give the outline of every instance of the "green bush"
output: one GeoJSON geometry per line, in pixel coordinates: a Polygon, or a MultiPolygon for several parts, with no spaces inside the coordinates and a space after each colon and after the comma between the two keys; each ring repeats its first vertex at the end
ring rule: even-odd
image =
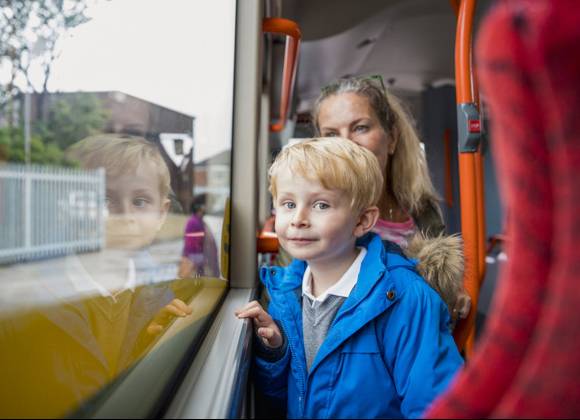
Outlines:
{"type": "MultiPolygon", "coordinates": [[[[49,143],[47,144],[37,135],[31,136],[30,153],[30,157],[31,163],[38,164],[45,164],[57,166],[77,166],[74,163],[66,159],[65,154],[57,145],[49,143]]],[[[25,163],[25,153],[24,136],[22,130],[18,128],[0,128],[0,161],[5,161],[19,163],[25,163]]]]}

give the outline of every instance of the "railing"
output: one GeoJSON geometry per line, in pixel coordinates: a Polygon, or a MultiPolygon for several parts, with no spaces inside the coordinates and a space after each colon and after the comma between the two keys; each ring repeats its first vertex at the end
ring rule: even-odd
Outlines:
{"type": "Polygon", "coordinates": [[[285,52],[282,82],[282,88],[279,119],[279,123],[269,125],[272,132],[280,132],[285,126],[289,110],[296,77],[299,48],[302,35],[300,30],[297,24],[291,20],[280,18],[265,18],[263,21],[263,32],[285,35],[287,36],[285,52]]]}
{"type": "Polygon", "coordinates": [[[31,165],[3,164],[0,168],[0,264],[12,263],[58,256],[72,253],[96,251],[104,247],[105,170],[84,170],[31,165]]]}
{"type": "Polygon", "coordinates": [[[459,168],[462,237],[464,241],[465,263],[464,285],[472,300],[472,309],[468,317],[460,322],[454,332],[456,343],[466,356],[470,356],[473,350],[475,335],[475,321],[479,292],[485,272],[485,230],[483,176],[483,166],[480,148],[481,127],[477,99],[477,86],[472,67],[472,29],[477,0],[456,0],[450,2],[458,14],[456,35],[455,56],[456,97],[458,114],[459,168]]]}

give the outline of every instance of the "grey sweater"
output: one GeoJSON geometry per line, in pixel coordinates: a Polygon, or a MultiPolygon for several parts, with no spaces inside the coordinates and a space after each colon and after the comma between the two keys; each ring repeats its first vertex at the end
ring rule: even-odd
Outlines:
{"type": "Polygon", "coordinates": [[[308,371],[309,370],[322,343],[326,337],[329,329],[338,311],[346,299],[345,297],[330,295],[322,302],[317,301],[313,301],[304,294],[302,297],[303,332],[304,346],[308,371]]]}

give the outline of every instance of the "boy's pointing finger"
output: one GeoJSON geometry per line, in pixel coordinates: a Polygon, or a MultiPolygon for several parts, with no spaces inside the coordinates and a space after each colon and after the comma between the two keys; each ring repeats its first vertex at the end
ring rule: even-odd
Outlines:
{"type": "Polygon", "coordinates": [[[248,311],[250,309],[258,307],[261,308],[260,304],[256,301],[252,301],[248,303],[243,307],[235,311],[234,313],[237,315],[244,312],[248,311]]]}
{"type": "Polygon", "coordinates": [[[257,317],[260,313],[261,311],[262,313],[261,308],[246,308],[248,309],[243,309],[237,313],[239,318],[253,318],[257,317]]]}
{"type": "Polygon", "coordinates": [[[264,318],[265,313],[263,309],[260,307],[254,307],[246,310],[242,310],[236,314],[239,318],[253,318],[260,322],[262,322],[266,321],[266,318],[264,318]]]}

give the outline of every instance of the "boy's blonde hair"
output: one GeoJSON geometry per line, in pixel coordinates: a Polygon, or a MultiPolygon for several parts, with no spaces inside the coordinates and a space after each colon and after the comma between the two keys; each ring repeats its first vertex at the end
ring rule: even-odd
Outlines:
{"type": "Polygon", "coordinates": [[[395,151],[391,158],[386,179],[386,188],[392,191],[398,202],[404,209],[414,214],[420,212],[429,203],[438,203],[439,197],[430,178],[427,162],[420,145],[420,141],[411,119],[400,100],[382,86],[377,85],[371,78],[351,77],[340,79],[325,88],[317,99],[312,112],[312,119],[316,133],[320,133],[319,120],[319,114],[322,103],[329,97],[346,93],[354,93],[367,99],[371,107],[376,114],[385,132],[397,142],[395,151]]]}
{"type": "Polygon", "coordinates": [[[134,173],[142,163],[147,162],[152,163],[157,169],[159,177],[159,190],[162,198],[168,197],[171,191],[169,170],[157,146],[144,138],[136,136],[121,134],[99,134],[84,138],[69,148],[66,154],[69,158],[78,162],[83,168],[92,169],[104,167],[108,176],[113,177],[129,173],[134,173]]]}
{"type": "Polygon", "coordinates": [[[351,207],[356,211],[360,211],[369,207],[377,205],[381,195],[383,186],[383,178],[378,161],[373,153],[349,140],[336,137],[330,138],[313,138],[284,148],[277,156],[269,171],[270,190],[275,200],[277,196],[277,177],[281,169],[288,169],[293,173],[308,179],[319,182],[327,189],[337,189],[344,192],[351,200],[351,207]]]}

